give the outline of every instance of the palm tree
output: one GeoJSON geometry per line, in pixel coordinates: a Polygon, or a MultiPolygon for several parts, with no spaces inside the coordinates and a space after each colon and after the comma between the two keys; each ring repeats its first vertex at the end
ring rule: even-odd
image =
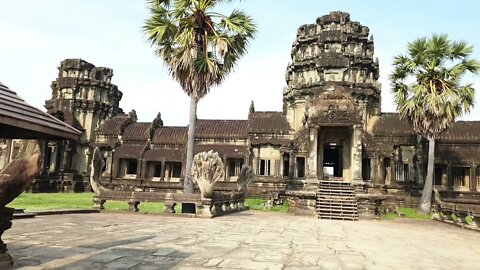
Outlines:
{"type": "Polygon", "coordinates": [[[480,67],[480,62],[470,57],[474,49],[464,41],[451,41],[446,34],[434,34],[430,39],[420,38],[408,44],[408,51],[406,55],[399,55],[394,58],[394,70],[390,77],[394,93],[395,102],[401,118],[410,122],[417,133],[427,138],[429,146],[427,174],[418,211],[424,213],[430,213],[433,179],[435,139],[440,133],[444,131],[454,123],[455,119],[466,113],[470,112],[474,105],[474,90],[471,84],[465,84],[462,80],[467,73],[478,74],[480,67]]]}
{"type": "Polygon", "coordinates": [[[220,84],[234,68],[239,58],[245,54],[248,43],[254,36],[256,32],[256,26],[250,16],[239,10],[234,10],[228,17],[211,10],[220,4],[230,2],[232,0],[147,0],[152,15],[145,23],[143,29],[155,51],[156,55],[160,57],[168,69],[170,74],[180,85],[190,98],[190,109],[188,133],[186,169],[186,178],[184,184],[184,193],[194,193],[190,170],[192,165],[197,105],[198,101],[207,94],[212,87],[220,84]]]}

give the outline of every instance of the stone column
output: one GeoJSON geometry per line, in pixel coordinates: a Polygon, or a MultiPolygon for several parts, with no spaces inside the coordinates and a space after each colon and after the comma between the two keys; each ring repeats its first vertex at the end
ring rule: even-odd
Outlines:
{"type": "Polygon", "coordinates": [[[376,184],[380,183],[379,176],[379,159],[378,154],[374,153],[372,157],[371,158],[371,171],[370,178],[371,182],[376,184]]]}
{"type": "Polygon", "coordinates": [[[224,168],[224,174],[223,181],[227,181],[229,168],[229,162],[227,161],[227,157],[225,156],[223,156],[223,161],[225,165],[224,168]]]}
{"type": "Polygon", "coordinates": [[[453,188],[454,185],[453,180],[453,173],[452,164],[449,162],[447,165],[447,184],[446,188],[453,188]]]}
{"type": "Polygon", "coordinates": [[[444,166],[442,166],[442,177],[441,184],[443,188],[448,188],[448,167],[446,172],[445,170],[444,172],[444,166]]]}
{"type": "Polygon", "coordinates": [[[351,164],[352,178],[352,182],[363,182],[362,175],[362,129],[360,125],[354,125],[353,127],[352,142],[352,153],[351,164]]]}
{"type": "Polygon", "coordinates": [[[309,138],[310,142],[310,146],[308,160],[308,178],[313,178],[317,179],[318,178],[317,171],[317,164],[318,134],[318,130],[316,127],[312,127],[311,129],[310,127],[310,136],[309,138]]]}
{"type": "Polygon", "coordinates": [[[378,176],[380,185],[381,184],[385,184],[386,177],[385,173],[385,167],[384,158],[381,156],[379,156],[378,171],[378,176]]]}
{"type": "Polygon", "coordinates": [[[389,172],[386,172],[389,174],[386,178],[385,184],[390,185],[394,182],[394,180],[395,168],[394,170],[395,163],[393,155],[390,158],[390,163],[389,172]]]}
{"type": "Polygon", "coordinates": [[[470,180],[469,187],[470,185],[470,190],[475,191],[476,191],[477,187],[476,186],[476,166],[477,165],[473,164],[472,165],[470,168],[470,180]]]}
{"type": "Polygon", "coordinates": [[[142,160],[143,159],[139,158],[137,160],[137,166],[136,177],[137,179],[141,179],[142,177],[142,160]]]}
{"type": "Polygon", "coordinates": [[[162,158],[161,165],[161,172],[160,179],[163,181],[165,181],[165,175],[166,163],[165,158],[162,158]]]}
{"type": "Polygon", "coordinates": [[[112,179],[114,179],[118,177],[119,160],[119,159],[115,157],[115,149],[113,149],[112,152],[112,179]]]}
{"type": "Polygon", "coordinates": [[[294,177],[294,173],[295,165],[294,155],[292,151],[290,151],[289,154],[289,176],[287,176],[291,179],[295,178],[294,177]]]}

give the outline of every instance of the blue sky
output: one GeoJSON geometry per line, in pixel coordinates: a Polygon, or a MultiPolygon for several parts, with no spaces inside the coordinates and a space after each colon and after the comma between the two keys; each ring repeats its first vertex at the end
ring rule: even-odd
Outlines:
{"type": "MultiPolygon", "coordinates": [[[[160,60],[155,57],[141,30],[148,13],[143,0],[24,0],[20,1],[0,0],[0,80],[14,90],[30,103],[41,108],[51,94],[50,84],[57,76],[59,62],[66,58],[81,58],[98,66],[107,66],[114,70],[113,81],[124,94],[120,106],[126,111],[136,109],[140,121],[151,121],[161,111],[165,125],[186,125],[188,121],[188,98],[176,83],[170,79],[160,60]]],[[[339,10],[349,12],[351,19],[368,26],[375,39],[375,55],[380,59],[383,111],[395,111],[388,79],[394,55],[404,52],[407,43],[419,37],[429,36],[433,33],[447,33],[453,39],[463,39],[475,46],[474,57],[480,58],[480,39],[478,32],[480,21],[477,16],[480,5],[478,1],[415,0],[393,1],[354,0],[336,1],[306,0],[245,0],[228,6],[222,6],[221,11],[225,13],[233,8],[242,9],[253,16],[259,28],[258,36],[250,45],[248,54],[239,63],[235,72],[229,76],[223,85],[215,89],[199,103],[198,117],[202,119],[246,119],[250,100],[254,100],[257,110],[282,110],[282,91],[285,86],[285,70],[290,58],[290,50],[299,25],[314,23],[317,17],[339,10]]],[[[462,119],[471,120],[480,120],[480,93],[477,93],[476,108],[462,119]]],[[[480,91],[480,78],[470,76],[469,80],[480,91]]]]}

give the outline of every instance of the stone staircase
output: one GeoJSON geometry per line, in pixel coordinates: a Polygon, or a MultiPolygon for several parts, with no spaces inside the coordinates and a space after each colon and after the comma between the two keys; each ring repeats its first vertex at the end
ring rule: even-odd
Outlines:
{"type": "Polygon", "coordinates": [[[316,212],[319,219],[345,220],[358,221],[358,214],[357,203],[353,186],[349,183],[338,181],[333,181],[321,180],[319,184],[319,188],[316,195],[316,212]]]}

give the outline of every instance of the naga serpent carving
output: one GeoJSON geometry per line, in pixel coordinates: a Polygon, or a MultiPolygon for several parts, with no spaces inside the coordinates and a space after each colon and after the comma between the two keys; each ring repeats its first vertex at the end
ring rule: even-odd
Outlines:
{"type": "Polygon", "coordinates": [[[217,152],[210,151],[206,152],[199,153],[194,156],[192,168],[191,172],[193,177],[194,182],[198,184],[200,190],[203,198],[211,198],[214,184],[218,181],[224,178],[225,172],[223,163],[217,152]]]}

